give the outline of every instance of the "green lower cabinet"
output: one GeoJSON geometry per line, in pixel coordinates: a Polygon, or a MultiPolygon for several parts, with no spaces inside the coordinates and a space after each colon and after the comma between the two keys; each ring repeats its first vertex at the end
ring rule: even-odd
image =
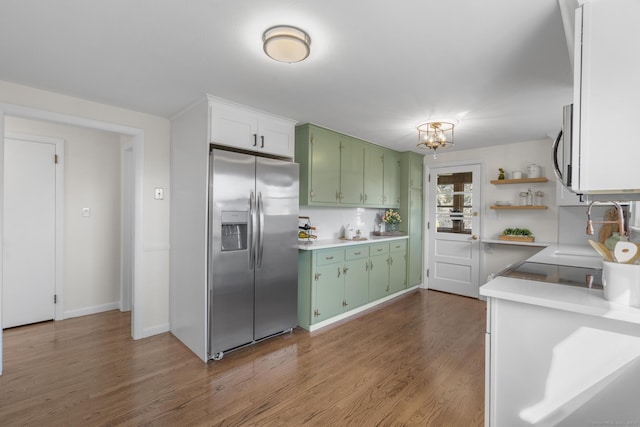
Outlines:
{"type": "Polygon", "coordinates": [[[388,261],[389,257],[388,253],[383,255],[377,255],[369,258],[370,267],[369,294],[369,300],[374,301],[387,296],[389,293],[389,266],[388,261]]]}
{"type": "Polygon", "coordinates": [[[389,293],[394,293],[407,288],[407,272],[406,251],[402,252],[390,253],[389,264],[389,293]]]}
{"type": "Polygon", "coordinates": [[[337,263],[316,267],[316,275],[313,283],[315,299],[313,315],[313,323],[315,323],[330,318],[343,312],[344,277],[342,273],[343,263],[337,263]]]}
{"type": "Polygon", "coordinates": [[[359,307],[369,302],[369,262],[368,258],[351,261],[347,261],[345,264],[344,305],[345,312],[346,311],[359,307]]]}
{"type": "Polygon", "coordinates": [[[307,330],[313,325],[385,297],[406,288],[406,240],[396,240],[391,242],[353,245],[346,248],[319,249],[310,251],[300,250],[298,256],[298,324],[307,330]]]}

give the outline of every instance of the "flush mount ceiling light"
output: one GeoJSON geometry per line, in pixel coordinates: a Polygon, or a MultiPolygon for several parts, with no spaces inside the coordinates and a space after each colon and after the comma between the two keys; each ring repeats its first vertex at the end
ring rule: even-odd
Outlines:
{"type": "Polygon", "coordinates": [[[267,29],[263,34],[263,48],[265,53],[271,58],[280,62],[292,63],[299,62],[309,57],[311,40],[308,34],[304,31],[296,27],[284,25],[279,25],[267,29]]]}
{"type": "Polygon", "coordinates": [[[418,141],[417,148],[430,149],[434,150],[433,158],[437,160],[437,149],[446,147],[448,145],[454,145],[454,123],[441,121],[427,122],[417,126],[418,134],[418,141]]]}

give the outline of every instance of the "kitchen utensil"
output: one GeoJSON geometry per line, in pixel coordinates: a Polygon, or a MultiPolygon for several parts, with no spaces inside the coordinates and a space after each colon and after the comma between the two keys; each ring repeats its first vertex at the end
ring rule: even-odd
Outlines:
{"type": "Polygon", "coordinates": [[[615,261],[611,253],[607,247],[603,244],[599,242],[589,239],[589,242],[592,247],[602,256],[604,260],[611,262],[615,262],[615,261]]]}
{"type": "Polygon", "coordinates": [[[632,242],[626,241],[618,241],[615,246],[614,251],[614,256],[616,261],[620,263],[628,263],[632,258],[638,254],[638,248],[636,244],[632,242]]]}

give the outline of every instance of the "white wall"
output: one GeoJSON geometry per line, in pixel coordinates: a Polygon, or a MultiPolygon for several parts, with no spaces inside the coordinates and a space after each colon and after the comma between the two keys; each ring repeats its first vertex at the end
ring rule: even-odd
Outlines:
{"type": "Polygon", "coordinates": [[[343,236],[344,228],[348,225],[352,226],[355,230],[360,229],[364,237],[368,237],[374,230],[374,224],[381,222],[380,221],[379,215],[384,211],[381,209],[316,207],[300,206],[299,216],[310,216],[311,225],[318,229],[312,233],[318,236],[318,239],[334,239],[343,236]]]}
{"type": "Polygon", "coordinates": [[[64,179],[64,262],[63,291],[59,302],[63,307],[65,318],[119,308],[120,289],[120,136],[113,133],[6,116],[5,121],[5,131],[31,135],[59,138],[65,140],[64,179]],[[83,207],[91,208],[91,216],[82,217],[83,207]]]}
{"type": "MultiPolygon", "coordinates": [[[[428,153],[425,157],[426,167],[461,161],[474,161],[485,165],[482,193],[483,201],[482,212],[481,239],[495,239],[507,227],[529,228],[539,242],[557,242],[558,216],[555,194],[555,176],[553,170],[551,149],[552,141],[548,139],[481,148],[447,152],[446,149],[438,153],[438,159],[434,160],[428,153]],[[529,184],[493,185],[488,182],[498,178],[498,168],[504,168],[509,179],[511,171],[522,171],[526,177],[527,165],[535,163],[542,167],[542,176],[549,179],[548,183],[530,185],[534,192],[539,190],[544,192],[543,203],[549,207],[547,210],[500,211],[489,209],[489,206],[499,200],[518,204],[518,193],[529,189],[529,184]]],[[[483,254],[481,261],[481,283],[490,273],[499,271],[510,264],[527,258],[541,249],[535,248],[494,244],[482,244],[483,254]]]]}
{"type": "Polygon", "coordinates": [[[143,133],[142,154],[142,195],[141,212],[136,213],[141,217],[142,230],[137,230],[141,235],[140,270],[136,274],[136,286],[141,298],[134,302],[134,310],[141,318],[142,330],[141,337],[167,331],[169,327],[168,309],[169,279],[169,159],[170,123],[168,119],[133,111],[7,82],[0,81],[0,103],[42,110],[56,114],[75,117],[124,127],[138,129],[143,133]],[[154,200],[154,187],[165,188],[165,200],[154,200]]]}

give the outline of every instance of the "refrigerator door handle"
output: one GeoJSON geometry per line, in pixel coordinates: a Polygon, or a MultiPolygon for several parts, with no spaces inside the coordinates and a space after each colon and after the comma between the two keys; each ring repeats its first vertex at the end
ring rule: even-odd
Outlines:
{"type": "Polygon", "coordinates": [[[261,268],[262,262],[263,251],[264,243],[264,214],[262,197],[262,193],[260,191],[258,194],[258,201],[257,206],[259,222],[258,221],[258,226],[257,259],[257,268],[261,268]]]}
{"type": "Polygon", "coordinates": [[[250,193],[249,203],[250,207],[249,206],[248,230],[250,234],[249,237],[249,248],[248,252],[249,258],[249,268],[254,270],[255,262],[255,257],[256,235],[255,231],[256,217],[256,209],[255,196],[252,190],[250,193]]]}

